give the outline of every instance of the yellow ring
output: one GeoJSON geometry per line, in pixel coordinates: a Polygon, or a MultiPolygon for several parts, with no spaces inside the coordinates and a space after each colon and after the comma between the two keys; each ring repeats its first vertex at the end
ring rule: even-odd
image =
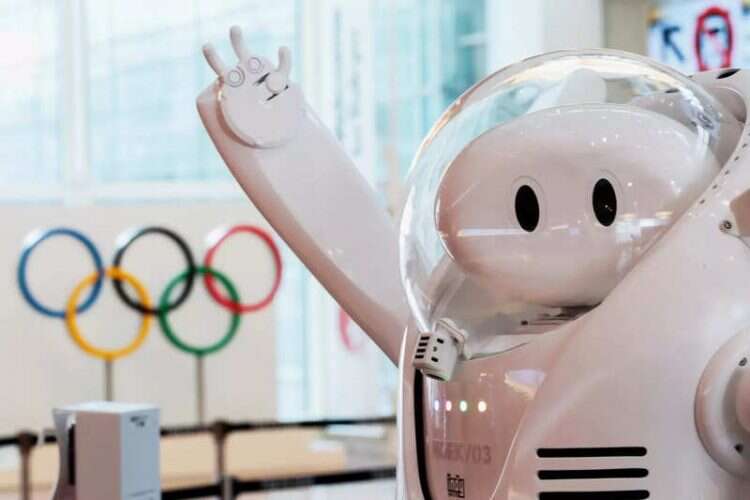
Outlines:
{"type": "MultiPolygon", "coordinates": [[[[77,306],[79,297],[84,290],[95,283],[99,277],[99,272],[94,272],[78,284],[67,301],[65,318],[69,334],[81,350],[94,357],[110,361],[129,355],[140,347],[148,335],[153,317],[149,314],[144,315],[141,324],[138,334],[130,344],[122,348],[116,349],[102,349],[93,345],[84,338],[77,324],[77,306]]],[[[132,275],[116,267],[111,267],[105,270],[106,278],[123,280],[134,288],[142,304],[147,308],[152,308],[152,302],[144,285],[132,275]]]]}

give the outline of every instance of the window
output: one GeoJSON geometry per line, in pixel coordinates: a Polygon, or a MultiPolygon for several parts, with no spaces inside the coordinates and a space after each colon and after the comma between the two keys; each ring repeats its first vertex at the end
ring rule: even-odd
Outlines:
{"type": "Polygon", "coordinates": [[[295,50],[296,4],[294,0],[263,1],[253,0],[210,2],[186,2],[182,0],[130,0],[112,1],[88,0],[87,4],[89,125],[91,172],[95,183],[227,180],[229,175],[197,117],[194,102],[197,95],[215,77],[200,56],[200,47],[207,40],[222,41],[221,49],[227,56],[231,53],[227,39],[227,27],[238,23],[245,28],[249,46],[259,54],[275,54],[276,46],[287,45],[295,50]]]}
{"type": "Polygon", "coordinates": [[[457,2],[448,0],[426,3],[419,0],[378,0],[375,4],[376,27],[374,44],[377,48],[375,73],[383,76],[375,81],[377,101],[376,128],[379,142],[378,161],[380,168],[379,182],[387,183],[392,171],[404,176],[420,143],[441,113],[463,92],[485,75],[486,69],[485,30],[486,0],[472,0],[457,2]]]}
{"type": "Polygon", "coordinates": [[[309,376],[310,376],[310,366],[308,355],[310,351],[308,343],[310,339],[309,330],[310,320],[308,306],[312,289],[313,280],[309,272],[289,249],[285,247],[282,256],[284,264],[284,276],[275,307],[278,312],[276,320],[277,361],[277,413],[281,419],[294,419],[308,413],[311,407],[309,376]]]}
{"type": "MultiPolygon", "coordinates": [[[[199,54],[201,44],[212,39],[226,55],[230,53],[226,30],[231,23],[243,25],[253,51],[274,57],[277,45],[291,45],[295,54],[295,78],[299,81],[305,73],[300,70],[307,55],[300,43],[303,29],[339,29],[339,23],[302,23],[302,0],[233,0],[218,2],[199,0],[84,0],[80,3],[49,0],[0,0],[0,33],[8,49],[0,54],[0,70],[4,76],[0,99],[4,111],[0,121],[0,177],[6,184],[55,185],[61,194],[72,189],[88,189],[101,197],[114,196],[123,182],[139,199],[164,193],[155,187],[172,186],[166,195],[173,196],[175,184],[199,183],[204,192],[214,183],[233,184],[197,118],[193,99],[214,78],[199,54]]],[[[373,56],[363,62],[376,77],[364,83],[374,89],[360,95],[373,97],[374,111],[365,132],[375,144],[376,155],[367,159],[369,176],[382,188],[404,175],[421,140],[444,108],[485,73],[485,0],[424,2],[419,0],[369,0],[368,38],[358,41],[373,56]]],[[[365,4],[331,3],[316,18],[334,17],[365,4]]],[[[331,57],[339,57],[352,39],[334,39],[331,57]]],[[[333,107],[349,105],[339,97],[333,107]]],[[[347,124],[331,124],[338,133],[347,124]]],[[[311,103],[319,109],[324,103],[311,103]]]]}
{"type": "Polygon", "coordinates": [[[0,73],[2,80],[0,91],[0,162],[3,167],[0,181],[13,180],[15,184],[27,186],[34,185],[40,188],[60,182],[62,177],[61,170],[60,118],[62,110],[59,95],[62,87],[59,35],[59,10],[56,0],[0,0],[0,46],[7,49],[0,51],[0,73]]]}
{"type": "Polygon", "coordinates": [[[273,54],[277,45],[288,45],[298,54],[298,0],[234,0],[221,2],[170,0],[85,0],[78,2],[46,0],[0,1],[0,42],[14,49],[0,52],[0,73],[3,77],[0,101],[3,111],[0,121],[0,181],[13,188],[0,192],[0,200],[51,198],[62,199],[74,192],[79,199],[131,199],[238,195],[237,189],[202,127],[195,109],[195,97],[215,78],[203,60],[200,50],[206,40],[215,40],[223,52],[231,53],[227,37],[228,26],[239,23],[245,27],[249,44],[258,53],[273,54]]]}

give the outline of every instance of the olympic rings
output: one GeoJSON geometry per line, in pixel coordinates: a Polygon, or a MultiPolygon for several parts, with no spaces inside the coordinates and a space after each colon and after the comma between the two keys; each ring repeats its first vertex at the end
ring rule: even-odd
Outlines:
{"type": "Polygon", "coordinates": [[[211,273],[204,274],[204,283],[211,296],[218,302],[234,312],[241,313],[255,312],[268,306],[273,300],[280,286],[283,266],[280,252],[273,239],[268,233],[259,227],[247,225],[237,225],[225,231],[207,251],[204,261],[204,267],[212,268],[213,260],[218,249],[229,237],[242,232],[255,235],[263,241],[270,251],[274,260],[275,270],[274,281],[268,294],[262,299],[256,303],[242,304],[223,295],[217,290],[211,273]]]}
{"type": "Polygon", "coordinates": [[[92,258],[98,277],[85,301],[77,307],[77,312],[83,312],[93,305],[101,290],[102,283],[103,265],[102,259],[94,243],[82,233],[74,229],[59,227],[40,232],[33,235],[23,247],[17,271],[17,277],[20,290],[25,300],[37,311],[41,314],[62,319],[66,318],[66,311],[52,309],[44,305],[33,296],[27,283],[27,269],[29,257],[35,248],[44,241],[54,236],[61,235],[72,237],[84,245],[92,258]]]}
{"type": "Polygon", "coordinates": [[[196,272],[205,276],[210,275],[218,279],[227,291],[233,302],[239,302],[239,296],[235,287],[224,274],[207,267],[200,267],[184,271],[169,282],[161,297],[158,317],[161,328],[168,340],[178,349],[193,355],[201,357],[218,351],[228,345],[235,335],[239,326],[241,315],[237,312],[232,310],[232,317],[229,329],[221,339],[212,345],[201,347],[191,345],[178,338],[168,321],[166,304],[169,303],[171,293],[178,284],[193,277],[196,272]]]}
{"type": "Polygon", "coordinates": [[[340,338],[346,350],[352,353],[362,350],[366,344],[364,337],[360,338],[360,341],[355,343],[350,331],[350,327],[354,324],[351,320],[350,316],[341,308],[339,308],[338,325],[340,338]]]}
{"type": "Polygon", "coordinates": [[[65,319],[72,340],[87,354],[110,361],[131,354],[141,346],[146,339],[154,315],[158,316],[160,326],[168,340],[177,348],[198,356],[215,353],[228,345],[235,335],[239,327],[241,314],[256,311],[268,305],[273,299],[279,287],[282,271],[281,255],[272,237],[262,229],[247,225],[241,225],[229,229],[209,248],[204,259],[205,266],[196,266],[191,250],[183,238],[173,231],[163,227],[153,226],[140,229],[120,239],[113,260],[113,266],[105,269],[100,254],[93,242],[79,231],[63,227],[51,229],[34,235],[25,245],[22,251],[18,268],[18,281],[23,297],[35,310],[45,315],[65,319]],[[76,285],[63,310],[54,310],[42,304],[32,295],[27,282],[27,271],[29,256],[41,242],[55,235],[63,235],[75,238],[85,246],[94,261],[96,271],[76,285]],[[258,303],[242,305],[236,288],[224,274],[211,268],[210,264],[217,249],[228,237],[239,232],[248,232],[259,236],[269,249],[273,257],[275,268],[275,277],[270,293],[258,303]],[[112,279],[117,294],[127,306],[141,313],[143,317],[139,331],[133,341],[125,347],[110,350],[98,348],[85,339],[77,324],[77,316],[91,307],[98,297],[105,277],[112,279]],[[153,305],[146,289],[138,279],[121,268],[124,253],[136,239],[151,233],[162,234],[177,244],[186,261],[186,269],[170,281],[161,296],[157,308],[153,305]],[[222,339],[211,345],[204,347],[192,346],[178,339],[169,323],[167,315],[184,304],[192,290],[196,274],[202,274],[209,292],[218,303],[232,313],[230,327],[222,339]],[[78,305],[80,297],[86,287],[93,287],[85,301],[78,305]],[[125,290],[123,280],[135,289],[136,297],[131,297],[125,290]],[[183,287],[174,302],[170,299],[175,288],[184,281],[183,287]],[[213,277],[217,279],[226,290],[226,296],[217,290],[213,277]]]}
{"type": "MultiPolygon", "coordinates": [[[[76,303],[83,290],[94,283],[101,283],[101,275],[98,271],[84,278],[75,288],[68,301],[66,312],[66,323],[71,337],[82,350],[91,356],[110,361],[129,355],[138,349],[146,339],[148,335],[153,316],[149,314],[144,315],[138,333],[131,343],[121,348],[113,349],[104,349],[96,347],[83,337],[77,323],[76,303]]],[[[109,267],[104,274],[111,279],[123,280],[134,288],[142,303],[147,307],[151,307],[151,300],[143,284],[132,275],[115,267],[109,267]]]]}
{"type": "Polygon", "coordinates": [[[136,302],[125,292],[122,280],[118,279],[113,280],[114,287],[119,297],[130,307],[144,314],[157,314],[161,312],[163,307],[168,312],[172,311],[183,304],[190,294],[194,283],[194,273],[190,272],[195,266],[193,255],[188,245],[185,240],[172,230],[162,227],[154,226],[139,229],[130,234],[120,243],[113,259],[113,267],[120,267],[125,253],[130,246],[138,239],[145,235],[152,234],[160,234],[172,240],[178,247],[185,259],[188,273],[186,275],[185,284],[181,292],[177,298],[173,303],[160,304],[158,311],[151,307],[146,307],[141,303],[136,302]]]}

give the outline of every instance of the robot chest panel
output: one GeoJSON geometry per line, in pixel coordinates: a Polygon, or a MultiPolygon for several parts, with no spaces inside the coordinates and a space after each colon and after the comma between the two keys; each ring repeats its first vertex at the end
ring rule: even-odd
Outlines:
{"type": "MultiPolygon", "coordinates": [[[[491,367],[479,362],[463,369],[452,382],[447,383],[425,378],[422,394],[421,408],[424,440],[422,444],[426,475],[425,482],[429,485],[430,497],[434,500],[448,500],[456,498],[490,498],[497,485],[516,426],[515,421],[520,418],[525,402],[521,391],[515,391],[507,383],[509,373],[493,373],[491,367]]],[[[535,387],[537,374],[532,370],[522,373],[510,374],[519,378],[521,384],[526,377],[530,385],[535,387]]]]}

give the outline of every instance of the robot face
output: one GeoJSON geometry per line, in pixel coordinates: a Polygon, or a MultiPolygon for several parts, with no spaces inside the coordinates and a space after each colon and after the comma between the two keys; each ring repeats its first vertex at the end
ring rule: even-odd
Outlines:
{"type": "Polygon", "coordinates": [[[415,157],[402,215],[400,238],[402,281],[417,326],[427,333],[448,321],[470,337],[479,339],[474,349],[485,354],[502,352],[571,319],[603,301],[655,242],[681,217],[689,218],[689,208],[698,201],[733,152],[743,126],[721,103],[693,80],[641,57],[615,51],[564,51],[528,59],[492,74],[462,95],[440,118],[415,157]]]}
{"type": "Polygon", "coordinates": [[[585,104],[547,108],[494,127],[469,143],[445,170],[436,192],[435,217],[438,233],[446,252],[467,275],[503,303],[529,303],[555,307],[596,305],[605,297],[656,239],[694,202],[720,168],[711,150],[696,155],[696,132],[672,118],[637,105],[585,104]]]}

